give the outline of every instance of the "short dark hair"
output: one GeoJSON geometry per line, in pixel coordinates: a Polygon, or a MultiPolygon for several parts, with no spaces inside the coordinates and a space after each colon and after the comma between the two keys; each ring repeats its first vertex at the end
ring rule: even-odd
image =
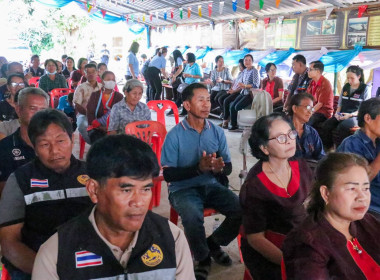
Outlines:
{"type": "Polygon", "coordinates": [[[6,63],[2,65],[0,70],[1,74],[2,77],[6,77],[7,76],[6,74],[8,73],[6,73],[8,69],[8,63],[6,63]]]}
{"type": "Polygon", "coordinates": [[[35,54],[31,56],[31,63],[35,58],[39,59],[39,55],[35,54]]]}
{"type": "Polygon", "coordinates": [[[375,120],[377,116],[380,115],[380,98],[370,98],[370,99],[363,101],[360,105],[357,116],[358,124],[361,128],[364,128],[365,124],[365,122],[364,118],[366,114],[370,114],[371,119],[375,120]]]}
{"type": "Polygon", "coordinates": [[[98,65],[97,63],[97,70],[99,70],[102,66],[106,66],[108,69],[107,64],[103,63],[99,63],[98,65]]]}
{"type": "Polygon", "coordinates": [[[303,99],[309,99],[314,102],[314,97],[310,94],[305,92],[301,92],[301,93],[296,94],[291,97],[289,104],[287,108],[287,111],[290,116],[293,116],[294,111],[293,113],[292,107],[295,105],[295,106],[299,106],[301,103],[303,99]]]}
{"type": "Polygon", "coordinates": [[[87,64],[86,64],[84,69],[86,70],[90,68],[94,68],[96,71],[97,67],[95,64],[89,63],[87,64]]]}
{"type": "Polygon", "coordinates": [[[78,69],[80,69],[83,62],[83,61],[87,60],[88,62],[87,58],[82,57],[80,58],[79,58],[77,66],[78,69]]]}
{"type": "Polygon", "coordinates": [[[106,180],[110,178],[119,178],[125,176],[137,179],[145,179],[158,176],[160,168],[156,156],[150,146],[146,143],[130,135],[109,135],[96,141],[91,147],[87,155],[87,170],[88,174],[91,178],[96,180],[101,184],[105,183],[106,180]]]}
{"type": "Polygon", "coordinates": [[[28,126],[28,135],[34,147],[36,144],[36,139],[40,136],[45,133],[47,129],[50,124],[55,124],[62,128],[66,132],[70,139],[72,139],[72,125],[69,120],[67,116],[62,112],[58,110],[49,108],[38,112],[32,117],[28,126]]]}
{"type": "Polygon", "coordinates": [[[215,57],[215,62],[216,64],[221,57],[223,60],[223,56],[219,55],[215,57]]]}
{"type": "Polygon", "coordinates": [[[69,57],[65,54],[61,56],[61,59],[67,59],[69,57]]]}
{"type": "Polygon", "coordinates": [[[268,73],[269,72],[271,67],[274,66],[277,70],[277,66],[273,63],[267,63],[265,67],[265,72],[268,73]]]}
{"type": "Polygon", "coordinates": [[[104,80],[104,78],[107,76],[105,75],[111,74],[115,76],[115,74],[111,71],[106,71],[102,74],[101,79],[104,80]]]}
{"type": "Polygon", "coordinates": [[[320,188],[322,185],[326,186],[328,190],[332,189],[337,176],[342,172],[344,172],[347,168],[355,166],[359,166],[364,168],[369,173],[368,163],[366,159],[359,155],[351,153],[339,153],[333,152],[328,154],[320,160],[316,169],[315,175],[315,182],[313,187],[309,195],[309,202],[307,206],[307,212],[312,215],[317,219],[319,214],[324,212],[325,208],[325,202],[322,197],[320,192],[320,188]]]}
{"type": "Polygon", "coordinates": [[[253,63],[254,61],[254,59],[252,55],[251,54],[247,54],[244,56],[244,60],[246,57],[250,57],[252,60],[253,63]]]}
{"type": "Polygon", "coordinates": [[[23,81],[26,87],[28,85],[25,79],[23,74],[19,73],[14,73],[10,74],[7,78],[7,85],[10,85],[12,81],[13,78],[16,77],[21,78],[23,81]]]}
{"type": "Polygon", "coordinates": [[[196,61],[196,58],[194,53],[189,52],[185,55],[187,56],[187,61],[188,63],[192,63],[196,61]]]}
{"type": "Polygon", "coordinates": [[[57,63],[54,59],[47,59],[44,64],[45,68],[46,68],[48,63],[50,62],[54,63],[54,64],[58,70],[58,66],[57,63]]]}
{"type": "Polygon", "coordinates": [[[324,69],[324,65],[321,61],[317,60],[319,61],[314,61],[310,63],[310,65],[313,64],[313,68],[319,70],[321,74],[323,73],[324,69]]]}
{"type": "Polygon", "coordinates": [[[254,124],[251,130],[251,134],[248,140],[249,145],[251,149],[251,154],[258,159],[264,161],[268,161],[269,157],[259,148],[262,146],[266,146],[269,140],[269,130],[273,122],[277,120],[282,120],[288,123],[293,130],[294,128],[292,123],[284,114],[280,113],[272,113],[272,114],[259,118],[254,124]]]}
{"type": "Polygon", "coordinates": [[[199,89],[204,89],[208,90],[206,85],[199,83],[193,83],[189,85],[184,89],[184,90],[182,94],[182,100],[185,101],[190,101],[194,95],[194,90],[199,89]]]}
{"type": "Polygon", "coordinates": [[[243,68],[244,70],[246,67],[244,64],[244,59],[239,59],[239,63],[238,61],[239,65],[241,65],[243,68]]]}
{"type": "Polygon", "coordinates": [[[147,55],[146,54],[142,54],[141,57],[141,58],[146,59],[147,59],[147,55]]]}
{"type": "Polygon", "coordinates": [[[135,55],[138,51],[139,49],[139,43],[135,41],[133,42],[132,43],[129,49],[129,52],[133,52],[135,55]]]}
{"type": "Polygon", "coordinates": [[[300,62],[305,65],[306,65],[306,59],[303,55],[299,54],[297,55],[295,55],[292,59],[293,61],[300,62]]]}
{"type": "Polygon", "coordinates": [[[360,75],[359,81],[361,82],[359,83],[364,83],[365,79],[364,81],[364,73],[363,69],[356,65],[352,65],[347,68],[346,73],[350,72],[356,74],[358,76],[360,75]]]}

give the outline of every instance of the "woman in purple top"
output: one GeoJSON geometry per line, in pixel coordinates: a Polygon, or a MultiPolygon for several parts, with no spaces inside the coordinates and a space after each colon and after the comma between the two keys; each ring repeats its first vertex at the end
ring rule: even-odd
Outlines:
{"type": "Polygon", "coordinates": [[[240,200],[243,210],[243,221],[244,233],[241,244],[241,249],[245,264],[255,280],[262,280],[281,279],[282,243],[287,233],[302,222],[306,215],[306,211],[303,204],[311,187],[312,174],[305,161],[301,159],[292,159],[296,150],[296,138],[297,134],[291,122],[281,114],[275,113],[258,119],[253,127],[249,142],[253,156],[260,160],[250,171],[240,193],[240,200]]]}
{"type": "Polygon", "coordinates": [[[311,193],[307,209],[309,216],[299,227],[288,235],[283,246],[286,275],[288,280],[299,279],[317,280],[322,279],[357,280],[375,280],[380,279],[380,222],[367,212],[370,202],[371,194],[369,190],[370,186],[368,175],[369,168],[366,160],[359,155],[347,153],[330,153],[317,165],[316,182],[311,193]]]}

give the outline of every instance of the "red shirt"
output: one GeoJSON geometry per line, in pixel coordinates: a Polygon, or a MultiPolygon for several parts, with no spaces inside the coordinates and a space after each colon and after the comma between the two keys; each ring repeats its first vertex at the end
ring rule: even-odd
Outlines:
{"type": "Polygon", "coordinates": [[[266,84],[265,91],[267,91],[271,96],[273,100],[274,98],[274,92],[275,82],[274,80],[270,81],[268,80],[266,84]]]}

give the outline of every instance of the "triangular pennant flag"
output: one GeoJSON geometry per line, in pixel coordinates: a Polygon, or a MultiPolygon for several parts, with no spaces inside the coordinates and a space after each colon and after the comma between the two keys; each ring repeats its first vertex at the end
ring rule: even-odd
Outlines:
{"type": "Polygon", "coordinates": [[[232,7],[234,12],[236,12],[237,8],[237,0],[232,0],[232,7]]]}
{"type": "Polygon", "coordinates": [[[199,17],[202,17],[202,5],[198,5],[198,13],[199,17]]]}
{"type": "Polygon", "coordinates": [[[211,17],[212,11],[212,3],[209,3],[208,6],[208,13],[209,17],[211,17]]]}
{"type": "Polygon", "coordinates": [[[173,26],[173,30],[176,31],[177,27],[177,25],[175,23],[173,26]]]}
{"type": "Polygon", "coordinates": [[[90,4],[88,7],[88,13],[91,11],[92,7],[90,4]]]}
{"type": "Polygon", "coordinates": [[[359,53],[358,56],[361,63],[364,63],[365,59],[365,58],[362,53],[359,53]]]}
{"type": "Polygon", "coordinates": [[[172,8],[170,12],[170,16],[173,20],[174,14],[174,9],[172,8]]]}
{"type": "Polygon", "coordinates": [[[198,24],[195,25],[196,31],[198,28],[198,24]]]}
{"type": "Polygon", "coordinates": [[[126,21],[128,24],[129,20],[129,15],[126,15],[126,21]]]}
{"type": "Polygon", "coordinates": [[[362,17],[363,13],[367,10],[368,6],[369,5],[361,5],[360,7],[359,5],[358,12],[358,16],[359,18],[362,17]]]}
{"type": "Polygon", "coordinates": [[[332,7],[330,7],[326,9],[326,21],[328,19],[334,8],[332,7]]]}
{"type": "Polygon", "coordinates": [[[255,19],[251,19],[252,24],[252,28],[257,27],[257,20],[255,19]]]}
{"type": "Polygon", "coordinates": [[[143,14],[142,19],[143,22],[145,22],[145,14],[143,14]]]}
{"type": "Polygon", "coordinates": [[[159,17],[159,12],[157,10],[155,13],[156,19],[160,18],[159,17]]]}
{"type": "Polygon", "coordinates": [[[183,19],[183,8],[179,8],[180,14],[180,18],[183,19]]]}
{"type": "Polygon", "coordinates": [[[131,15],[131,20],[134,21],[134,14],[131,15]]]}
{"type": "Polygon", "coordinates": [[[167,12],[165,10],[164,15],[164,20],[167,20],[167,12]]]}
{"type": "Polygon", "coordinates": [[[264,4],[264,0],[259,0],[259,5],[260,9],[262,9],[264,4]]]}
{"type": "Polygon", "coordinates": [[[285,16],[279,16],[278,19],[278,23],[281,24],[283,23],[284,17],[285,16]]]}
{"type": "Polygon", "coordinates": [[[86,6],[87,4],[87,9],[89,9],[90,5],[89,1],[87,1],[86,6]]]}
{"type": "Polygon", "coordinates": [[[220,16],[223,12],[224,4],[224,1],[220,1],[222,2],[219,2],[219,10],[220,16]]]}
{"type": "Polygon", "coordinates": [[[268,27],[270,22],[270,18],[268,17],[266,18],[264,18],[264,27],[267,28],[268,27]]]}
{"type": "Polygon", "coordinates": [[[105,17],[106,13],[106,11],[102,9],[101,11],[103,18],[105,17]]]}
{"type": "Polygon", "coordinates": [[[250,6],[250,0],[245,0],[245,6],[246,10],[249,10],[250,6]]]}
{"type": "Polygon", "coordinates": [[[188,18],[190,18],[191,14],[191,7],[188,7],[188,18]]]}
{"type": "Polygon", "coordinates": [[[276,0],[276,7],[278,8],[280,4],[281,0],[276,0]]]}
{"type": "Polygon", "coordinates": [[[150,21],[152,21],[153,17],[153,14],[149,14],[151,15],[148,17],[150,17],[150,21]]]}

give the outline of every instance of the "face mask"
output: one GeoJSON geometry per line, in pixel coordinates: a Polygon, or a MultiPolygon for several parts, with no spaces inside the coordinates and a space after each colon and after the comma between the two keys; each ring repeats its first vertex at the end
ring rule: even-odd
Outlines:
{"type": "Polygon", "coordinates": [[[48,75],[54,75],[58,72],[57,71],[51,72],[46,71],[48,75]]]}
{"type": "Polygon", "coordinates": [[[114,89],[116,85],[116,82],[111,80],[112,81],[104,81],[104,88],[107,89],[114,89]]]}

